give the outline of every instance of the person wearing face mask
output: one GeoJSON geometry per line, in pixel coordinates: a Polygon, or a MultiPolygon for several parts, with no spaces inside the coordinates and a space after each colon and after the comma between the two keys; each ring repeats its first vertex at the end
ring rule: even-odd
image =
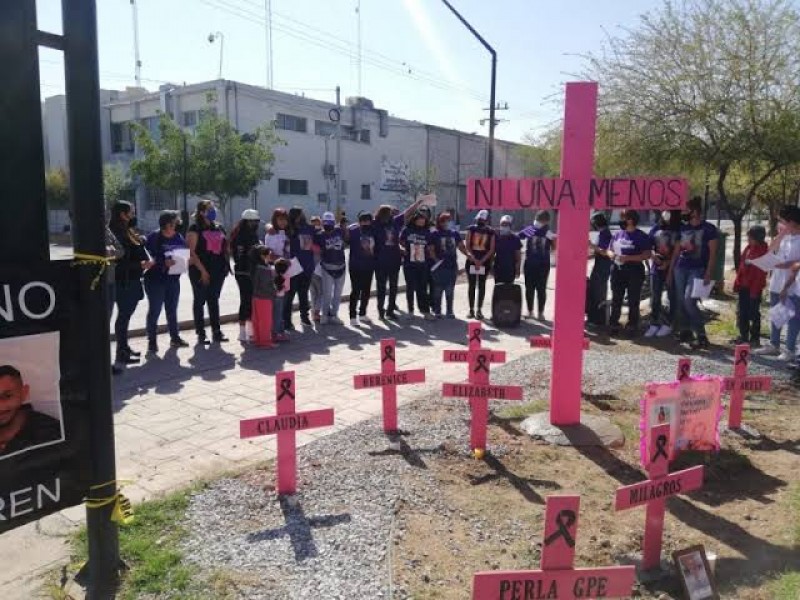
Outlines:
{"type": "Polygon", "coordinates": [[[610,231],[607,218],[601,211],[591,217],[591,227],[598,232],[597,243],[592,246],[594,261],[588,284],[587,303],[586,311],[588,325],[596,327],[602,327],[606,325],[607,312],[608,286],[612,262],[610,249],[612,240],[612,235],[610,231]]]}
{"type": "Polygon", "coordinates": [[[239,290],[240,300],[238,317],[240,330],[239,341],[246,342],[250,340],[252,327],[250,327],[253,292],[251,270],[250,252],[259,242],[259,234],[260,216],[257,210],[251,209],[245,209],[241,215],[241,219],[231,232],[231,252],[234,263],[234,275],[239,290]]]}
{"type": "Polygon", "coordinates": [[[325,212],[322,218],[323,229],[315,234],[314,243],[316,251],[320,252],[320,261],[322,284],[321,325],[332,324],[341,325],[342,321],[338,318],[338,311],[340,305],[346,267],[345,250],[345,233],[342,228],[337,226],[333,213],[325,212]]]}
{"type": "Polygon", "coordinates": [[[513,218],[509,215],[505,215],[501,218],[496,237],[496,249],[493,267],[493,272],[496,283],[501,284],[513,284],[516,278],[521,274],[521,255],[522,243],[518,235],[512,231],[513,218]]]}
{"type": "Polygon", "coordinates": [[[546,211],[540,211],[536,214],[533,226],[528,227],[519,233],[520,239],[526,241],[525,263],[524,265],[526,302],[528,310],[528,318],[534,318],[534,296],[537,300],[537,317],[539,321],[544,321],[544,313],[547,297],[547,287],[551,265],[551,255],[555,248],[556,235],[550,230],[550,214],[546,211]]]}
{"type": "Polygon", "coordinates": [[[800,206],[785,206],[779,210],[778,221],[778,234],[773,239],[768,248],[768,252],[772,252],[782,261],[772,271],[769,284],[769,292],[770,308],[782,303],[794,311],[794,316],[782,327],[778,327],[771,321],[770,342],[755,352],[764,355],[778,355],[780,360],[788,362],[796,360],[797,340],[800,333],[800,285],[797,281],[797,265],[800,261],[800,206]],[[784,351],[780,352],[781,336],[783,329],[786,330],[784,351]]]}
{"type": "Polygon", "coordinates": [[[676,296],[688,323],[689,329],[681,332],[680,338],[682,342],[691,342],[692,349],[705,349],[710,346],[706,335],[704,319],[698,305],[699,300],[691,297],[695,279],[700,279],[707,285],[711,280],[712,269],[716,261],[719,239],[718,229],[713,225],[704,220],[702,206],[702,199],[696,196],[690,199],[681,216],[683,222],[680,232],[679,248],[673,253],[673,263],[672,270],[676,296]]]}
{"type": "Polygon", "coordinates": [[[142,282],[143,272],[153,265],[141,238],[135,229],[136,225],[135,211],[132,204],[122,201],[114,204],[111,209],[111,215],[108,225],[109,229],[123,247],[123,255],[117,260],[115,274],[115,292],[117,315],[114,328],[116,339],[116,357],[112,370],[114,374],[121,374],[127,364],[138,363],[140,354],[129,347],[128,336],[130,320],[139,302],[144,296],[142,282]]]}
{"type": "Polygon", "coordinates": [[[468,290],[469,308],[468,319],[483,319],[482,307],[485,299],[485,288],[487,275],[490,270],[496,247],[495,230],[488,225],[489,215],[488,210],[480,210],[476,216],[474,224],[469,227],[466,239],[466,247],[469,253],[466,265],[466,269],[468,281],[468,290]],[[477,292],[477,313],[475,312],[476,304],[476,290],[477,292]]]}
{"type": "Polygon", "coordinates": [[[292,308],[295,296],[298,296],[301,323],[306,326],[311,326],[311,321],[309,317],[310,310],[309,291],[312,276],[314,272],[314,257],[313,242],[316,231],[312,226],[307,223],[306,217],[302,209],[294,206],[288,213],[288,230],[290,258],[299,260],[302,271],[290,279],[290,288],[286,295],[283,306],[285,330],[290,331],[296,331],[292,321],[292,308]]]}
{"type": "Polygon", "coordinates": [[[219,300],[224,281],[230,271],[229,247],[225,231],[216,221],[217,213],[214,203],[209,200],[199,200],[193,219],[187,233],[187,241],[190,251],[190,259],[189,276],[194,295],[193,308],[194,325],[199,345],[204,345],[208,343],[205,330],[204,313],[207,305],[213,341],[218,343],[229,340],[222,332],[220,319],[219,300]]]}
{"type": "MultiPolygon", "coordinates": [[[[309,290],[311,305],[313,313],[313,321],[319,323],[321,319],[322,280],[319,253],[318,249],[314,248],[313,252],[314,258],[314,271],[311,280],[309,290]]],[[[313,227],[315,237],[322,229],[322,222],[319,216],[314,215],[309,220],[309,224],[313,227]]]]}
{"type": "Polygon", "coordinates": [[[425,319],[431,320],[435,318],[430,312],[429,299],[427,291],[427,284],[430,271],[428,246],[431,236],[429,222],[424,212],[417,210],[409,223],[401,233],[399,242],[404,258],[404,273],[406,284],[406,294],[408,306],[408,318],[412,317],[414,313],[414,301],[416,297],[418,308],[425,319]]]}
{"type": "Polygon", "coordinates": [[[454,290],[458,274],[457,251],[467,256],[467,251],[460,233],[450,228],[451,218],[450,213],[444,212],[438,216],[436,229],[431,233],[430,242],[428,249],[430,262],[432,262],[431,271],[434,286],[433,291],[433,312],[436,318],[442,318],[442,297],[444,294],[446,301],[446,316],[449,320],[455,318],[453,307],[454,299],[454,290]]]}
{"type": "Polygon", "coordinates": [[[652,256],[650,273],[651,289],[651,310],[650,325],[644,337],[663,337],[671,335],[678,304],[675,293],[675,287],[672,283],[672,255],[676,247],[680,234],[680,211],[662,211],[658,223],[648,232],[653,252],[652,256]],[[669,310],[665,312],[662,303],[664,290],[668,293],[669,310]]]}
{"type": "Polygon", "coordinates": [[[375,233],[372,214],[366,211],[361,211],[358,215],[358,222],[350,226],[347,233],[347,239],[350,249],[349,272],[351,284],[351,290],[349,304],[350,326],[358,326],[359,320],[363,323],[367,324],[371,322],[370,318],[366,315],[370,296],[372,281],[376,265],[376,250],[375,233]]]}
{"type": "Polygon", "coordinates": [[[639,326],[641,292],[645,277],[644,261],[649,260],[652,254],[650,238],[644,232],[638,229],[639,215],[637,211],[630,209],[622,212],[620,225],[621,229],[613,236],[609,256],[613,262],[611,269],[612,307],[609,326],[611,335],[619,334],[619,323],[623,301],[627,292],[629,313],[626,328],[632,336],[637,334],[639,326]]]}

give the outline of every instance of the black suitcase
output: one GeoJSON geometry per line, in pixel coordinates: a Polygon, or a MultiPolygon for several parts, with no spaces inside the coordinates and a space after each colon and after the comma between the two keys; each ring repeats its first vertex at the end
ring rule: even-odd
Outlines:
{"type": "Polygon", "coordinates": [[[522,306],[522,291],[521,286],[513,283],[501,283],[495,285],[492,298],[492,321],[495,326],[501,328],[517,327],[521,322],[522,306]]]}

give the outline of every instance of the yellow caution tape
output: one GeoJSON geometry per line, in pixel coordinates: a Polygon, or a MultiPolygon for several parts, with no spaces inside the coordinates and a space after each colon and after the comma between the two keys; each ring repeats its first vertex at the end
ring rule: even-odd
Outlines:
{"type": "Polygon", "coordinates": [[[73,266],[98,265],[100,266],[98,273],[91,283],[90,288],[91,290],[95,290],[107,268],[112,264],[113,259],[105,256],[81,253],[74,253],[73,266]]]}
{"type": "Polygon", "coordinates": [[[125,497],[118,489],[116,484],[120,484],[132,482],[129,480],[114,480],[102,484],[91,486],[90,491],[112,486],[117,490],[113,495],[109,496],[96,498],[90,497],[85,500],[85,504],[88,509],[95,509],[114,504],[110,519],[120,525],[128,525],[132,523],[134,519],[134,512],[130,500],[125,497]]]}

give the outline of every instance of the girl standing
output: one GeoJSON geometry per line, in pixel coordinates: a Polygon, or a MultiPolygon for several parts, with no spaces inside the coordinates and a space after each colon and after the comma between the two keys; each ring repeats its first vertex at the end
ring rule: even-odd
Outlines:
{"type": "Polygon", "coordinates": [[[252,289],[252,340],[255,345],[261,347],[273,347],[273,323],[274,301],[276,294],[274,269],[268,262],[270,253],[266,246],[258,244],[251,248],[249,252],[250,278],[252,289]]]}
{"type": "Polygon", "coordinates": [[[428,262],[428,253],[427,249],[430,239],[429,223],[424,213],[418,210],[401,233],[399,242],[404,258],[404,274],[406,282],[406,294],[408,306],[408,317],[412,317],[414,313],[414,301],[415,297],[421,314],[428,320],[435,318],[430,313],[430,307],[428,302],[427,285],[430,269],[428,262]]]}
{"type": "Polygon", "coordinates": [[[466,242],[466,248],[469,253],[466,268],[468,280],[469,319],[483,319],[482,307],[485,299],[485,287],[487,274],[491,268],[491,264],[495,251],[495,231],[488,225],[489,215],[488,210],[480,210],[476,216],[475,223],[469,227],[466,242]],[[477,316],[474,309],[476,305],[476,288],[477,290],[477,316]]]}
{"type": "Polygon", "coordinates": [[[289,291],[284,304],[284,319],[286,330],[295,331],[292,321],[292,308],[295,296],[298,296],[301,324],[308,326],[312,325],[309,315],[310,310],[309,291],[314,270],[314,259],[313,242],[316,231],[312,225],[308,225],[305,214],[301,208],[295,207],[288,212],[290,255],[298,260],[303,270],[291,278],[289,291]]]}

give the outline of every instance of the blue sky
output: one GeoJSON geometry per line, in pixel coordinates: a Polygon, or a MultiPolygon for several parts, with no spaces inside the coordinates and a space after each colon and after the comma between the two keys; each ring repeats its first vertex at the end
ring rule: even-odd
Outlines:
{"type": "MultiPolygon", "coordinates": [[[[487,132],[479,121],[487,116],[490,64],[488,53],[438,0],[361,0],[363,58],[362,69],[362,94],[395,115],[468,131],[487,132]]],[[[526,132],[543,130],[562,114],[558,96],[563,83],[582,67],[579,55],[599,49],[606,35],[636,24],[640,14],[660,5],[662,0],[451,0],[458,9],[498,51],[497,99],[511,108],[497,115],[510,121],[498,125],[497,137],[520,141],[526,132]]],[[[217,78],[219,63],[219,43],[208,43],[208,33],[220,31],[224,36],[223,77],[256,85],[266,84],[266,58],[264,0],[138,0],[143,85],[154,90],[162,83],[193,83],[217,78]]],[[[273,46],[274,88],[333,101],[337,83],[345,97],[358,94],[356,0],[272,0],[274,29],[273,46]]],[[[118,90],[134,83],[133,27],[130,0],[98,0],[101,86],[118,90]]],[[[47,96],[63,92],[63,63],[59,53],[45,48],[41,52],[42,94],[47,96]]],[[[60,0],[37,0],[40,29],[60,33],[60,0]]]]}

